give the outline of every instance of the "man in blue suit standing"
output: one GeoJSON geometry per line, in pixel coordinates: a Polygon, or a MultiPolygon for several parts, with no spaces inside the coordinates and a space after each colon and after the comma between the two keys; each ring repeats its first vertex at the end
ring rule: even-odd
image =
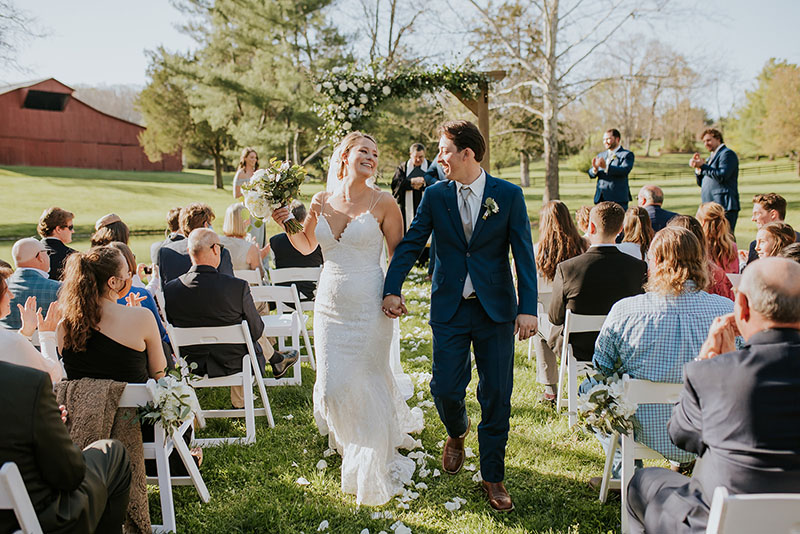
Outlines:
{"type": "Polygon", "coordinates": [[[702,135],[702,141],[705,147],[711,152],[707,160],[695,153],[689,163],[695,170],[697,185],[701,187],[701,203],[715,202],[721,205],[725,210],[725,216],[731,226],[731,233],[734,233],[740,207],[738,189],[738,156],[724,144],[721,131],[711,128],[705,130],[702,135]]]}
{"type": "Polygon", "coordinates": [[[634,154],[630,151],[623,148],[620,144],[621,135],[617,129],[609,129],[604,133],[603,140],[606,150],[598,154],[592,161],[592,166],[588,172],[589,177],[597,180],[596,192],[594,199],[595,204],[605,201],[611,201],[620,204],[624,210],[627,210],[629,201],[632,199],[629,188],[628,177],[634,165],[634,154]]]}
{"type": "Polygon", "coordinates": [[[437,241],[432,287],[430,321],[433,334],[433,374],[431,390],[439,415],[448,433],[443,452],[443,469],[450,474],[456,474],[465,462],[464,439],[470,428],[465,402],[465,391],[471,379],[470,345],[474,352],[479,378],[477,393],[482,412],[478,433],[483,486],[493,510],[505,512],[513,509],[513,503],[503,483],[505,450],[509,431],[510,401],[513,384],[514,334],[525,340],[537,331],[536,304],[537,299],[536,274],[529,220],[522,190],[517,186],[489,175],[479,166],[486,149],[485,141],[477,127],[468,121],[450,121],[440,127],[439,162],[448,180],[438,182],[427,188],[410,229],[395,251],[385,279],[383,310],[392,319],[406,312],[400,292],[403,282],[432,231],[437,241]],[[518,282],[516,293],[508,258],[509,248],[513,251],[518,282]]]}

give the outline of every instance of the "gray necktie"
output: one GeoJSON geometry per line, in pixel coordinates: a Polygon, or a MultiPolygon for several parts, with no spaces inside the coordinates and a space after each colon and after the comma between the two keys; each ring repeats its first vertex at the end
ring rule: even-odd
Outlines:
{"type": "Polygon", "coordinates": [[[460,211],[460,215],[464,233],[468,243],[470,241],[473,231],[473,226],[471,210],[469,199],[472,192],[469,187],[462,187],[460,191],[461,195],[462,205],[460,211]]]}

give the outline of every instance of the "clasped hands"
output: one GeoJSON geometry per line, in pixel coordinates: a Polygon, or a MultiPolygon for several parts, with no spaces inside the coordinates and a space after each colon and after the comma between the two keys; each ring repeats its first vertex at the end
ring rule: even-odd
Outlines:
{"type": "Polygon", "coordinates": [[[592,166],[596,173],[597,169],[605,169],[606,167],[606,162],[604,158],[599,157],[595,157],[593,158],[592,159],[592,166]]]}
{"type": "Polygon", "coordinates": [[[425,179],[421,177],[415,177],[410,179],[412,189],[418,190],[425,186],[425,179]]]}
{"type": "Polygon", "coordinates": [[[708,336],[701,348],[696,360],[702,360],[709,359],[724,353],[731,352],[736,350],[735,337],[740,334],[734,318],[734,314],[731,313],[715,318],[709,330],[708,336]]]}
{"type": "Polygon", "coordinates": [[[388,295],[384,297],[382,304],[382,311],[388,318],[393,319],[400,317],[408,313],[408,311],[405,305],[405,300],[403,296],[392,295],[388,295]]]}
{"type": "Polygon", "coordinates": [[[705,159],[700,156],[699,153],[694,153],[694,154],[690,160],[689,165],[694,168],[696,169],[700,169],[705,162],[705,159]]]}

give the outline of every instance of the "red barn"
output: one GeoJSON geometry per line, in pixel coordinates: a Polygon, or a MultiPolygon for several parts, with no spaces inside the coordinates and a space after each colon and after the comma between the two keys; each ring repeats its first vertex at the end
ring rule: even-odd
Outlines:
{"type": "Polygon", "coordinates": [[[11,165],[47,166],[146,171],[180,171],[182,167],[181,152],[163,157],[160,162],[150,162],[138,140],[138,136],[145,128],[137,124],[104,113],[71,96],[75,90],[51,78],[42,81],[0,88],[0,164],[11,165]]]}

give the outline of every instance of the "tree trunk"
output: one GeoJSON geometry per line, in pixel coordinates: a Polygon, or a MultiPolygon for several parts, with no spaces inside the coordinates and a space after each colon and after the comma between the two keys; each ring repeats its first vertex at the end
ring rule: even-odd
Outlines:
{"type": "Polygon", "coordinates": [[[546,89],[543,96],[543,130],[542,134],[543,138],[545,166],[545,184],[543,196],[543,203],[560,198],[559,192],[558,145],[557,139],[558,133],[558,110],[560,93],[558,83],[556,65],[558,60],[556,46],[556,42],[559,23],[559,0],[551,0],[550,10],[545,10],[547,15],[544,27],[544,48],[546,52],[546,66],[544,76],[546,83],[546,89]]]}
{"type": "Polygon", "coordinates": [[[298,165],[300,160],[299,149],[299,141],[300,131],[295,129],[292,146],[293,154],[292,162],[298,165]]]}
{"type": "Polygon", "coordinates": [[[520,181],[522,187],[530,187],[530,174],[529,167],[530,157],[526,151],[520,151],[520,181]]]}
{"type": "Polygon", "coordinates": [[[222,175],[222,158],[220,152],[216,152],[213,154],[214,164],[214,185],[215,189],[224,189],[224,185],[222,175]]]}

